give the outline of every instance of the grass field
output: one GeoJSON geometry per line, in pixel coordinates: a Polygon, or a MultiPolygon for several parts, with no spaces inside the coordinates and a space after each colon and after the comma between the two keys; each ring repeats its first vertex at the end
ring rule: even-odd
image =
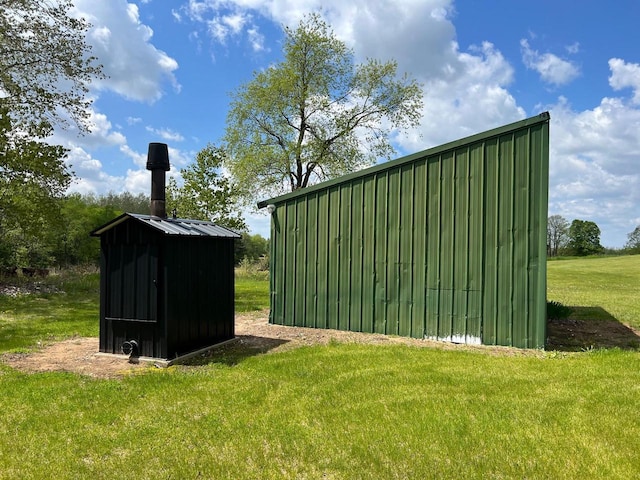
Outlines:
{"type": "Polygon", "coordinates": [[[640,255],[615,257],[594,257],[578,259],[560,260],[548,262],[548,280],[547,295],[549,300],[555,300],[570,306],[592,307],[596,306],[601,308],[619,321],[640,330],[640,255]]]}
{"type": "MultiPolygon", "coordinates": [[[[539,479],[636,478],[640,464],[640,352],[611,349],[579,352],[524,352],[513,349],[451,350],[332,343],[327,346],[307,347],[275,354],[250,356],[233,365],[217,360],[201,366],[178,366],[112,380],[98,380],[74,374],[56,373],[26,374],[0,365],[0,479],[29,478],[113,478],[123,476],[142,479],[199,478],[269,479],[290,478],[359,479],[450,478],[539,479]]],[[[622,321],[638,322],[639,256],[549,262],[549,298],[569,305],[599,307],[622,321]]],[[[72,288],[64,300],[54,295],[31,296],[27,299],[0,299],[0,352],[32,345],[43,335],[51,333],[59,337],[96,328],[82,317],[90,315],[97,324],[97,296],[91,297],[90,281],[72,288]]],[[[253,310],[269,302],[265,280],[237,280],[236,295],[247,297],[242,308],[253,310]]]]}

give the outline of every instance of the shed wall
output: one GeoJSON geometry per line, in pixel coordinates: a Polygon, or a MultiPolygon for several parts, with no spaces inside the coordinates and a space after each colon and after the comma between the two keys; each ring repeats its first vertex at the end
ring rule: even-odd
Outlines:
{"type": "Polygon", "coordinates": [[[230,339],[234,337],[234,237],[222,238],[204,236],[166,235],[140,222],[129,219],[101,233],[101,271],[100,352],[120,353],[124,341],[137,340],[140,355],[159,358],[171,358],[230,339]]]}
{"type": "Polygon", "coordinates": [[[161,235],[142,225],[129,221],[101,234],[101,279],[100,352],[119,353],[123,342],[134,339],[138,342],[141,356],[162,357],[166,351],[165,326],[166,316],[163,306],[166,300],[156,286],[162,284],[162,262],[163,240],[161,235]]]}
{"type": "Polygon", "coordinates": [[[288,195],[269,201],[277,206],[272,219],[271,246],[271,322],[278,324],[358,331],[462,342],[544,348],[546,333],[546,234],[549,137],[548,116],[542,116],[401,159],[298,194],[288,195]]]}
{"type": "Polygon", "coordinates": [[[167,237],[164,267],[165,288],[164,297],[168,299],[166,317],[167,358],[172,358],[181,354],[234,338],[234,239],[167,237]]]}

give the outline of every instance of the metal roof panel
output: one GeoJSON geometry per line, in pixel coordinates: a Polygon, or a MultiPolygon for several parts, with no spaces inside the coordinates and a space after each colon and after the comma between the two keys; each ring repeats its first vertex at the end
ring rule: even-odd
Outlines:
{"type": "Polygon", "coordinates": [[[189,219],[167,218],[162,218],[154,216],[130,213],[124,213],[124,214],[91,232],[91,236],[98,236],[130,218],[143,223],[167,235],[188,236],[198,236],[224,238],[239,238],[242,236],[229,228],[222,227],[210,222],[189,219]]]}

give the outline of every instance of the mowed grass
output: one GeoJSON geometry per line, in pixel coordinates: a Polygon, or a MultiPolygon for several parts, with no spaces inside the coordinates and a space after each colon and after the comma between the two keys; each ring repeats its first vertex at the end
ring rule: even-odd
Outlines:
{"type": "Polygon", "coordinates": [[[547,299],[558,301],[569,306],[592,307],[599,307],[603,309],[619,321],[640,330],[640,255],[615,257],[594,257],[552,261],[547,264],[548,276],[547,299]]]}
{"type": "MultiPolygon", "coordinates": [[[[0,478],[113,478],[125,475],[141,479],[198,478],[273,479],[287,478],[364,479],[448,478],[483,479],[532,479],[636,478],[640,464],[640,353],[615,349],[575,353],[528,351],[504,348],[444,349],[334,343],[264,355],[242,357],[236,365],[213,356],[209,364],[154,370],[116,380],[99,380],[68,373],[27,374],[0,365],[0,478]]],[[[595,278],[591,273],[576,275],[570,261],[550,262],[549,298],[571,305],[589,305],[581,297],[617,316],[634,314],[621,305],[615,314],[611,305],[599,300],[607,286],[596,282],[578,296],[555,297],[550,293],[580,277],[595,278]]],[[[245,290],[268,300],[268,285],[249,281],[245,290]]],[[[614,259],[612,269],[628,274],[614,259]]],[[[582,263],[589,260],[575,260],[578,271],[585,268],[582,263]]],[[[606,261],[598,265],[608,279],[606,261]]],[[[236,281],[236,296],[244,291],[236,281]]],[[[578,281],[572,292],[584,289],[578,281]]]]}
{"type": "Polygon", "coordinates": [[[635,478],[640,464],[640,421],[637,412],[640,389],[640,360],[637,354],[608,351],[570,355],[490,355],[485,353],[414,348],[403,346],[332,345],[251,357],[232,367],[218,362],[196,367],[173,367],[117,380],[94,380],[69,373],[27,374],[1,368],[0,425],[0,478],[115,478],[123,473],[138,479],[198,478],[268,479],[328,478],[345,479],[441,478],[470,479],[499,478],[635,478]]]}
{"type": "MultiPolygon", "coordinates": [[[[42,293],[19,295],[15,297],[0,295],[0,351],[21,351],[50,342],[76,336],[99,336],[99,273],[89,273],[67,272],[62,275],[49,277],[38,281],[37,287],[42,293]]],[[[24,288],[25,281],[18,284],[24,288]]]]}
{"type": "Polygon", "coordinates": [[[269,281],[268,272],[260,272],[259,274],[249,275],[244,275],[236,273],[235,284],[235,311],[238,313],[268,309],[269,307],[269,281]]]}

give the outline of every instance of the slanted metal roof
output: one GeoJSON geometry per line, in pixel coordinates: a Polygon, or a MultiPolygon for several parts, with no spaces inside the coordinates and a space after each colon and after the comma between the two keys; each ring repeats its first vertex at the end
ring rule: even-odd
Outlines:
{"type": "Polygon", "coordinates": [[[124,213],[113,220],[97,228],[90,233],[91,236],[98,236],[119,224],[130,219],[142,223],[162,232],[167,235],[188,236],[200,236],[224,238],[241,238],[241,235],[230,229],[219,226],[211,222],[187,219],[169,218],[162,218],[154,216],[130,213],[124,213]]]}

